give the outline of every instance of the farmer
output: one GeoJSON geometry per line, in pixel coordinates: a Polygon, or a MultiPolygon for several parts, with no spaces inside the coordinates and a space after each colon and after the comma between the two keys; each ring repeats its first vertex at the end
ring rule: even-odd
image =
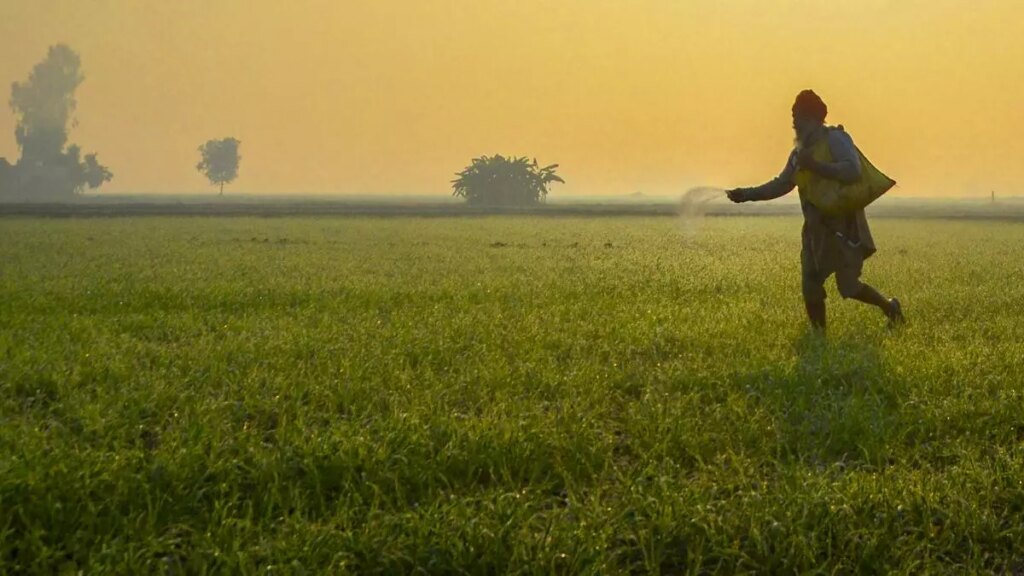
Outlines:
{"type": "MultiPolygon", "coordinates": [[[[808,317],[813,327],[824,332],[826,327],[825,280],[834,273],[838,290],[842,298],[851,298],[874,306],[881,310],[893,325],[904,321],[900,302],[895,298],[890,299],[860,280],[863,262],[876,251],[863,209],[840,215],[827,215],[809,201],[801,188],[801,205],[804,218],[802,233],[802,291],[808,317]]],[[[827,106],[811,89],[799,93],[792,108],[793,127],[796,134],[796,145],[781,173],[768,183],[752,188],[738,188],[727,191],[729,199],[736,203],[769,200],[783,196],[794,189],[798,170],[806,170],[820,177],[842,183],[856,183],[862,176],[861,158],[851,138],[841,127],[829,127],[824,124],[827,113],[827,106]],[[814,159],[811,148],[822,139],[827,139],[832,162],[822,162],[814,159]]]]}

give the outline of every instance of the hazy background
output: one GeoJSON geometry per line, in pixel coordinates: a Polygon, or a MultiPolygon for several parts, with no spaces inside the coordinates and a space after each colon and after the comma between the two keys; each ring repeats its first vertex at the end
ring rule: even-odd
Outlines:
{"type": "MultiPolygon", "coordinates": [[[[451,176],[476,155],[496,153],[536,156],[542,163],[558,162],[568,185],[554,187],[552,196],[643,193],[677,194],[696,184],[738,185],[759,183],[779,172],[791,145],[789,107],[798,90],[812,86],[830,106],[829,123],[843,123],[871,159],[900,182],[899,195],[964,197],[1024,191],[1024,73],[1024,4],[1016,0],[926,0],[836,2],[737,0],[515,0],[288,0],[0,0],[0,75],[6,104],[11,81],[24,80],[52,43],[65,42],[81,54],[86,81],[78,90],[78,124],[71,139],[98,154],[116,175],[102,192],[215,192],[195,169],[198,145],[212,137],[234,136],[242,140],[241,176],[229,191],[261,193],[448,194],[451,176]]],[[[6,107],[0,115],[0,155],[15,160],[14,117],[6,107]]]]}

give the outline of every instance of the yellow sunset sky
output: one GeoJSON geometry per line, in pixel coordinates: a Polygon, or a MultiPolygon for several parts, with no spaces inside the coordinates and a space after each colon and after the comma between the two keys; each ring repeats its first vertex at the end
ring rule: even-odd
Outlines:
{"type": "MultiPolygon", "coordinates": [[[[81,55],[86,79],[78,92],[77,123],[70,140],[95,153],[116,175],[102,192],[214,192],[195,169],[198,145],[212,137],[234,136],[242,141],[241,175],[229,193],[448,194],[451,176],[475,156],[495,153],[534,156],[542,163],[559,163],[567,185],[555,185],[552,196],[623,194],[677,194],[694,185],[751,185],[767,180],[781,169],[792,143],[789,106],[799,89],[814,88],[829,104],[829,123],[843,123],[869,159],[901,183],[896,195],[972,197],[1024,193],[1024,2],[1017,0],[861,0],[855,1],[745,0],[1,0],[0,5],[0,76],[6,92],[11,82],[24,80],[52,43],[66,42],[81,55]]],[[[13,113],[0,112],[0,156],[16,159],[13,113]]]]}

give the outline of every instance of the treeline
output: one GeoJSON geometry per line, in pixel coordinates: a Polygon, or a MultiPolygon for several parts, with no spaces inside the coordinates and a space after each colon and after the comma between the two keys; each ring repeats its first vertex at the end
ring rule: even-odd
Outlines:
{"type": "MultiPolygon", "coordinates": [[[[73,199],[88,189],[96,189],[113,179],[113,171],[99,162],[96,153],[84,154],[78,144],[68,144],[70,127],[75,124],[74,116],[77,106],[75,92],[84,80],[80,56],[66,44],[51,46],[45,59],[34,66],[27,80],[12,84],[10,106],[17,119],[15,137],[21,154],[14,164],[0,157],[0,201],[23,200],[58,202],[73,199]]],[[[452,182],[453,195],[475,206],[529,206],[545,202],[551,183],[564,181],[556,172],[557,164],[541,167],[535,158],[531,161],[524,157],[508,157],[497,155],[475,158],[452,182]]],[[[208,141],[199,148],[200,160],[195,168],[224,194],[224,186],[238,178],[241,142],[232,136],[208,141]]]]}

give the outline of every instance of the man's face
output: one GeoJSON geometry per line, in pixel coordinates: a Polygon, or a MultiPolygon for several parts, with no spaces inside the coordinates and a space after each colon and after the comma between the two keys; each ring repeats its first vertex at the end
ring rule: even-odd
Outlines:
{"type": "Polygon", "coordinates": [[[803,139],[814,131],[821,123],[817,120],[804,114],[794,112],[792,117],[793,121],[792,125],[797,139],[803,139]]]}
{"type": "Polygon", "coordinates": [[[805,133],[813,121],[805,115],[794,112],[792,116],[792,125],[795,133],[799,136],[805,133]]]}

